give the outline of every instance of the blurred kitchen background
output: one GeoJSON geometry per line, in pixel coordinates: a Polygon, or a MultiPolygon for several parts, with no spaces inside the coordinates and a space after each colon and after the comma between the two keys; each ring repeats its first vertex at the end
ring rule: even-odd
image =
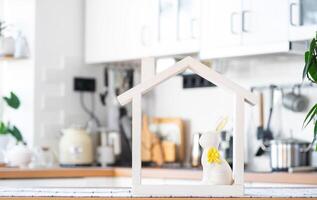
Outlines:
{"type": "MultiPolygon", "coordinates": [[[[0,0],[0,20],[5,28],[0,35],[0,96],[8,96],[12,90],[20,99],[21,105],[17,111],[9,108],[2,101],[0,105],[0,119],[13,122],[19,129],[31,153],[30,159],[14,161],[4,152],[0,161],[11,167],[23,165],[30,168],[92,166],[131,166],[131,105],[120,107],[115,97],[141,81],[141,57],[155,57],[157,73],[162,71],[189,54],[220,73],[263,97],[263,112],[260,105],[246,108],[245,149],[246,171],[283,171],[303,166],[312,171],[317,164],[314,151],[302,152],[302,148],[307,148],[313,139],[313,127],[301,128],[307,111],[317,102],[316,87],[301,80],[304,63],[304,53],[317,29],[317,2],[313,0],[218,0],[66,0],[0,0]],[[298,153],[292,154],[290,160],[284,160],[279,151],[273,151],[283,145],[296,149],[298,153]]],[[[190,72],[186,72],[165,82],[143,97],[142,160],[144,166],[170,168],[200,168],[200,149],[198,143],[199,134],[213,130],[220,117],[229,116],[229,122],[222,134],[221,152],[229,162],[232,157],[232,99],[230,95],[190,72]]],[[[8,135],[0,135],[2,151],[9,151],[7,146],[14,139],[8,135]]]]}

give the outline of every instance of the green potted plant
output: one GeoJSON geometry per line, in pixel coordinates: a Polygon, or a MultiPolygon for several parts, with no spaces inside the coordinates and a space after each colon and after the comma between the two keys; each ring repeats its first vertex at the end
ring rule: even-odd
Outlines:
{"type": "MultiPolygon", "coordinates": [[[[16,140],[17,142],[21,142],[24,143],[23,138],[19,129],[9,121],[5,123],[3,120],[0,120],[0,135],[4,135],[8,134],[13,136],[16,140]]],[[[20,101],[16,94],[15,95],[12,91],[10,94],[11,95],[7,97],[3,97],[3,99],[7,106],[8,106],[13,109],[18,109],[20,106],[20,101]]]]}
{"type": "MultiPolygon", "coordinates": [[[[309,50],[305,52],[305,65],[303,71],[302,78],[303,80],[307,79],[311,82],[317,85],[317,38],[317,32],[315,38],[313,38],[310,44],[309,50]]],[[[312,143],[314,143],[316,139],[317,133],[317,102],[309,111],[307,114],[303,123],[303,127],[307,127],[308,124],[313,123],[314,125],[313,131],[314,137],[312,143]]],[[[315,150],[317,151],[317,146],[316,144],[315,150]]]]}
{"type": "MultiPolygon", "coordinates": [[[[0,136],[5,136],[9,135],[14,137],[16,141],[15,144],[11,145],[11,146],[7,144],[2,146],[2,152],[4,159],[4,160],[9,166],[13,166],[26,167],[30,162],[31,161],[32,153],[24,141],[21,133],[19,129],[9,121],[7,122],[2,121],[4,120],[0,120],[0,136]]],[[[6,97],[2,97],[7,106],[11,108],[12,109],[18,109],[20,106],[20,101],[16,94],[12,93],[11,91],[10,96],[6,97]]]]}

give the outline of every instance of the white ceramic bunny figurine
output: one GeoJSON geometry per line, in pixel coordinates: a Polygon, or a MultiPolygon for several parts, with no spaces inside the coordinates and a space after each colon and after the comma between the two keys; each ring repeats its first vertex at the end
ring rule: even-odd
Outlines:
{"type": "MultiPolygon", "coordinates": [[[[233,182],[232,172],[231,168],[225,159],[221,158],[218,149],[220,142],[220,134],[222,127],[219,131],[219,125],[216,131],[211,132],[207,132],[202,135],[199,140],[199,143],[203,150],[201,161],[203,169],[203,184],[214,185],[231,185],[233,182]]],[[[224,126],[224,120],[219,124],[224,126]]]]}

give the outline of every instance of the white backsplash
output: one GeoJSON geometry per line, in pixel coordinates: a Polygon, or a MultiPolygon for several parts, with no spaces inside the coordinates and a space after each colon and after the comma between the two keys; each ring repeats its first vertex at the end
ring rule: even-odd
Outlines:
{"type": "MultiPolygon", "coordinates": [[[[154,105],[150,105],[154,110],[155,115],[165,117],[181,117],[187,122],[186,127],[188,137],[192,137],[192,133],[203,132],[213,129],[217,120],[222,116],[227,115],[231,116],[233,108],[231,94],[216,88],[182,89],[182,76],[176,76],[156,87],[151,96],[156,99],[154,105]]],[[[273,84],[287,84],[300,83],[301,79],[303,64],[303,57],[292,55],[273,55],[268,56],[263,56],[234,59],[222,62],[226,71],[224,75],[247,88],[254,86],[259,86],[273,84]]],[[[306,112],[301,113],[297,113],[284,109],[281,105],[281,96],[280,92],[275,92],[274,110],[271,128],[274,132],[281,132],[284,137],[290,136],[291,129],[294,137],[305,140],[311,141],[313,135],[311,125],[302,131],[302,125],[306,112]]],[[[248,151],[252,154],[258,146],[255,139],[258,122],[258,106],[247,108],[246,125],[247,143],[256,145],[248,145],[248,151]]],[[[310,98],[310,106],[317,101],[316,89],[302,89],[302,93],[310,98]]],[[[268,114],[269,93],[265,91],[265,125],[268,114]]],[[[189,139],[188,144],[187,152],[190,148],[189,139]]]]}

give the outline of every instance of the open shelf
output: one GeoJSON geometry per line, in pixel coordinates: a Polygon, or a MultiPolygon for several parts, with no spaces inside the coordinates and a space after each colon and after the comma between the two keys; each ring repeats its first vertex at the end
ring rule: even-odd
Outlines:
{"type": "Polygon", "coordinates": [[[15,58],[12,56],[3,56],[5,57],[0,57],[0,62],[3,61],[13,61],[24,60],[28,58],[15,58]]]}

